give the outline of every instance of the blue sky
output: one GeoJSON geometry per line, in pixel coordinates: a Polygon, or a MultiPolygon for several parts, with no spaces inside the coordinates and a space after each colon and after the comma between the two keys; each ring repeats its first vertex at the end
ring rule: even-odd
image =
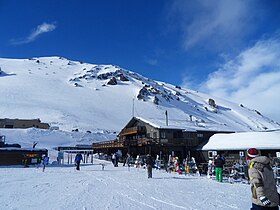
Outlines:
{"type": "Polygon", "coordinates": [[[115,64],[153,79],[201,91],[239,103],[258,110],[271,118],[280,122],[280,99],[279,95],[280,85],[280,0],[274,0],[184,0],[82,0],[39,0],[0,0],[0,22],[1,26],[0,41],[0,57],[13,58],[26,58],[40,56],[62,56],[69,59],[98,64],[115,64]]]}

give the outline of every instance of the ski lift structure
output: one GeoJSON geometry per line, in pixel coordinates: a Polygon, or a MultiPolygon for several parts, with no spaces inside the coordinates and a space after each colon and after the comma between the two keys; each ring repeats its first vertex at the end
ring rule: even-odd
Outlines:
{"type": "Polygon", "coordinates": [[[58,164],[74,164],[74,162],[76,154],[80,153],[82,154],[84,163],[89,164],[89,163],[93,164],[93,157],[94,151],[91,145],[78,145],[74,146],[60,146],[56,148],[54,148],[58,151],[58,155],[57,158],[58,164]]]}
{"type": "Polygon", "coordinates": [[[105,166],[105,164],[103,163],[94,163],[93,161],[94,155],[94,151],[92,147],[92,145],[78,145],[74,146],[60,146],[54,149],[58,150],[57,163],[60,165],[68,164],[69,165],[75,164],[75,158],[76,154],[81,153],[83,157],[83,163],[86,164],[97,165],[101,166],[101,169],[104,170],[105,166]]]}

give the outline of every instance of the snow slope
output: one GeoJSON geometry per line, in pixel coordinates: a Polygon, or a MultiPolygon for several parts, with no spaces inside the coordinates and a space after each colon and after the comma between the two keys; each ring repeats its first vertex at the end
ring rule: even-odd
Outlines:
{"type": "MultiPolygon", "coordinates": [[[[1,183],[0,184],[1,189],[0,193],[1,209],[10,210],[10,209],[43,210],[92,210],[115,209],[148,210],[152,209],[173,210],[185,209],[214,210],[249,209],[251,205],[250,185],[240,184],[219,183],[213,180],[203,177],[179,175],[173,173],[169,174],[164,171],[153,171],[153,178],[148,180],[146,170],[133,168],[121,167],[114,168],[111,163],[107,162],[103,172],[99,165],[81,165],[81,171],[75,171],[74,166],[66,167],[47,167],[45,172],[42,172],[42,168],[25,168],[3,167],[0,168],[1,183]]],[[[94,160],[94,163],[99,163],[100,160],[94,160]]]]}
{"type": "Polygon", "coordinates": [[[162,82],[155,81],[114,65],[99,65],[67,60],[60,57],[42,57],[29,59],[0,59],[1,72],[0,77],[0,118],[38,118],[54,126],[59,126],[61,130],[70,131],[77,128],[82,131],[88,130],[95,132],[102,130],[119,132],[133,115],[160,124],[165,124],[165,111],[168,111],[169,124],[176,123],[177,126],[203,130],[240,131],[256,131],[276,129],[280,128],[279,124],[263,116],[257,111],[228,101],[191,90],[185,89],[162,82]],[[215,100],[216,107],[211,106],[207,103],[210,98],[215,100]],[[117,85],[107,84],[113,77],[116,78],[117,85]]]}
{"type": "Polygon", "coordinates": [[[56,148],[59,146],[65,146],[86,145],[90,145],[93,143],[103,141],[111,140],[116,138],[116,134],[103,131],[99,131],[94,133],[80,132],[72,132],[57,130],[51,130],[32,128],[27,129],[0,129],[0,135],[6,135],[6,143],[12,144],[16,143],[20,144],[22,148],[26,148],[31,149],[33,145],[33,142],[38,142],[36,148],[44,148],[48,149],[48,154],[50,158],[50,162],[56,161],[57,157],[57,152],[56,148]]]}

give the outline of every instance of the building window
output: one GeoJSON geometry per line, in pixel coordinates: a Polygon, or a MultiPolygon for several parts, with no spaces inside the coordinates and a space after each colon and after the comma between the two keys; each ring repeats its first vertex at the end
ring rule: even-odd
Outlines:
{"type": "Polygon", "coordinates": [[[183,134],[182,131],[178,131],[178,138],[183,138],[183,134]]]}
{"type": "Polygon", "coordinates": [[[203,134],[199,133],[198,132],[197,137],[202,138],[203,138],[203,134]]]}
{"type": "Polygon", "coordinates": [[[153,132],[153,138],[157,138],[157,132],[153,132]]]}
{"type": "Polygon", "coordinates": [[[166,133],[162,131],[160,134],[160,137],[163,139],[167,138],[166,137],[166,133]]]}
{"type": "Polygon", "coordinates": [[[13,128],[15,126],[11,125],[5,125],[5,128],[13,128]]]}
{"type": "Polygon", "coordinates": [[[173,138],[182,138],[183,136],[183,135],[182,131],[175,131],[173,134],[173,138]]]}

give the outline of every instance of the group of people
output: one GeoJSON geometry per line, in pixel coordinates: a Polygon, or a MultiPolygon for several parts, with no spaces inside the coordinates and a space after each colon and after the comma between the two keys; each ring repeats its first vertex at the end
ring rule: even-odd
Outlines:
{"type": "MultiPolygon", "coordinates": [[[[261,156],[259,152],[256,148],[251,148],[247,150],[247,154],[246,158],[248,165],[248,175],[251,187],[252,199],[252,206],[251,210],[279,210],[278,206],[280,205],[280,195],[277,190],[276,183],[272,167],[271,167],[269,158],[265,156],[261,156]]],[[[216,180],[222,183],[223,177],[222,175],[223,171],[223,167],[225,163],[225,159],[223,156],[217,155],[214,160],[216,180]]]]}
{"type": "MultiPolygon", "coordinates": [[[[265,156],[261,156],[259,152],[256,148],[251,148],[247,150],[247,154],[246,159],[248,163],[248,174],[251,186],[252,198],[252,206],[251,210],[278,210],[280,196],[277,190],[276,184],[273,171],[270,163],[270,159],[265,156]]],[[[214,160],[216,180],[219,182],[223,182],[223,167],[226,161],[224,157],[220,155],[217,155],[214,160]]],[[[152,169],[154,166],[155,162],[151,155],[147,154],[145,162],[147,170],[148,178],[152,178],[152,169]]],[[[76,154],[75,160],[76,170],[80,170],[80,164],[83,159],[81,152],[76,154]]],[[[112,154],[112,161],[114,166],[116,167],[118,163],[118,158],[116,154],[112,154]]],[[[44,156],[42,160],[43,168],[43,172],[49,160],[47,156],[44,156]]],[[[123,167],[126,163],[129,168],[130,165],[131,158],[130,154],[127,154],[123,167]]]]}

